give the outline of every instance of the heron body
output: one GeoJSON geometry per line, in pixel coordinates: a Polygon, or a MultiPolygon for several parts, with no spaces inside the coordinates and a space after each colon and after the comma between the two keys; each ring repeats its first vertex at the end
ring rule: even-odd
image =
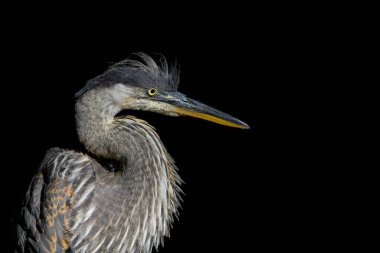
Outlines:
{"type": "Polygon", "coordinates": [[[27,191],[19,222],[16,227],[17,241],[15,252],[92,252],[115,252],[147,253],[152,251],[153,247],[158,248],[165,236],[169,236],[169,231],[180,204],[181,181],[176,166],[153,127],[143,120],[130,116],[115,116],[122,110],[134,109],[139,110],[152,111],[171,116],[188,115],[235,127],[248,128],[246,124],[230,116],[187,97],[176,91],[179,83],[178,72],[174,69],[169,69],[166,61],[162,60],[160,65],[147,55],[140,53],[141,61],[127,60],[113,66],[103,74],[89,81],[86,85],[76,96],[76,117],[78,137],[85,148],[86,153],[56,148],[50,149],[45,156],[37,173],[27,191]]]}

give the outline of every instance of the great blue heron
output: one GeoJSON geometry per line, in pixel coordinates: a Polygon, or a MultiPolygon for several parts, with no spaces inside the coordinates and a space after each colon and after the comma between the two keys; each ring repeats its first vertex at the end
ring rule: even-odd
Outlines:
{"type": "Polygon", "coordinates": [[[112,66],[104,73],[89,81],[76,95],[76,122],[78,135],[87,152],[83,153],[57,148],[53,148],[48,151],[36,175],[29,186],[22,208],[20,221],[16,226],[17,240],[16,252],[115,252],[146,253],[151,252],[153,247],[158,248],[164,237],[169,235],[169,229],[179,206],[181,181],[174,163],[153,127],[143,120],[130,116],[116,116],[120,111],[129,109],[151,111],[171,116],[188,115],[225,125],[244,129],[249,128],[247,124],[229,115],[191,99],[178,92],[179,75],[175,67],[170,68],[163,58],[158,64],[149,56],[143,53],[138,53],[139,60],[128,59],[112,66]]]}

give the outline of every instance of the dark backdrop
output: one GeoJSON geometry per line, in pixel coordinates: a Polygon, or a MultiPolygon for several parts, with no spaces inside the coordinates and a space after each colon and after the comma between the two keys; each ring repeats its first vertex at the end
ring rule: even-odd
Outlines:
{"type": "Polygon", "coordinates": [[[221,15],[217,21],[188,25],[182,24],[175,28],[164,22],[160,25],[152,23],[136,32],[130,30],[131,22],[124,26],[128,20],[111,21],[94,18],[87,20],[84,25],[65,22],[51,22],[52,14],[43,20],[27,19],[20,24],[14,22],[4,30],[2,81],[2,186],[2,227],[5,233],[3,246],[7,247],[10,236],[12,218],[17,213],[24,194],[47,149],[55,146],[73,149],[79,148],[75,130],[73,95],[91,78],[101,73],[111,64],[127,57],[133,52],[160,53],[166,56],[169,62],[177,59],[181,69],[181,79],[179,90],[188,96],[224,111],[246,122],[251,126],[250,130],[235,129],[191,118],[174,118],[148,113],[139,115],[155,127],[179,167],[179,173],[185,182],[183,189],[185,194],[179,221],[175,222],[170,239],[165,239],[165,247],[159,252],[223,252],[228,248],[235,252],[245,252],[249,249],[280,249],[299,247],[298,240],[309,240],[303,232],[310,222],[305,224],[303,211],[309,207],[298,208],[308,196],[297,188],[299,172],[288,159],[297,155],[289,151],[292,141],[284,141],[285,132],[282,128],[291,123],[285,105],[293,102],[285,95],[293,82],[297,82],[299,77],[290,77],[294,61],[294,49],[298,44],[288,26],[269,10],[264,15],[255,9],[254,14],[232,17],[221,15]]]}

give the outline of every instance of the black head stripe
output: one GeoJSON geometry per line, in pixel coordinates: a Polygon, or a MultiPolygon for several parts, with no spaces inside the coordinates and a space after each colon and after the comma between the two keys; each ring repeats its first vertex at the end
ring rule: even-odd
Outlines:
{"type": "Polygon", "coordinates": [[[76,97],[79,97],[89,90],[90,90],[100,85],[110,85],[118,83],[121,83],[143,88],[153,88],[164,91],[175,91],[178,89],[179,79],[179,72],[176,66],[169,67],[165,58],[163,56],[157,63],[148,55],[144,53],[137,53],[133,55],[138,57],[138,61],[130,58],[115,64],[102,74],[88,81],[83,89],[76,93],[76,97]]]}

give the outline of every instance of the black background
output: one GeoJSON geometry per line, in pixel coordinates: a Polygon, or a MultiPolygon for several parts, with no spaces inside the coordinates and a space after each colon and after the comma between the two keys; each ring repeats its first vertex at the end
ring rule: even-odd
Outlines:
{"type": "MultiPolygon", "coordinates": [[[[10,19],[3,32],[2,107],[3,145],[2,158],[2,191],[3,229],[6,233],[4,245],[8,245],[12,217],[16,215],[24,194],[46,150],[55,146],[73,149],[79,148],[75,130],[73,95],[91,78],[103,72],[108,66],[129,56],[132,52],[161,53],[171,62],[175,59],[179,62],[181,70],[180,92],[237,117],[251,126],[250,130],[235,129],[191,118],[168,117],[149,113],[137,114],[155,127],[180,169],[179,173],[186,183],[182,186],[185,194],[179,221],[175,222],[170,239],[165,239],[165,246],[159,252],[223,252],[228,248],[235,252],[253,250],[289,249],[302,248],[304,243],[314,248],[318,245],[310,228],[315,227],[320,218],[319,207],[310,205],[310,199],[315,197],[315,192],[307,186],[315,182],[312,173],[299,169],[300,165],[307,166],[314,164],[301,162],[306,152],[297,150],[306,148],[293,133],[300,127],[292,121],[293,98],[289,95],[296,89],[294,84],[301,83],[308,70],[306,59],[310,54],[307,41],[314,39],[305,33],[306,27],[293,27],[300,21],[283,14],[279,8],[256,6],[252,13],[244,8],[227,10],[210,17],[208,12],[198,12],[190,17],[170,17],[166,20],[158,19],[136,27],[140,20],[103,18],[102,13],[93,13],[81,23],[72,20],[71,14],[67,13],[56,19],[56,12],[50,12],[41,18],[37,14],[29,16],[20,22],[10,19]]],[[[81,11],[76,17],[83,15],[87,11],[81,11]]]]}

